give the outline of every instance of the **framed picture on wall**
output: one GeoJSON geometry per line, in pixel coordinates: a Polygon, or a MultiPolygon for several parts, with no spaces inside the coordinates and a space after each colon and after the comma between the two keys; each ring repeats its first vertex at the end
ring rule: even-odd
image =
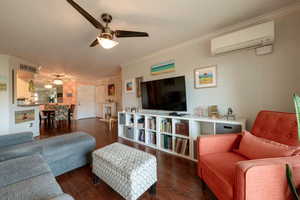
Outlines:
{"type": "Polygon", "coordinates": [[[210,66],[198,68],[194,70],[194,76],[195,88],[197,89],[201,88],[216,87],[217,85],[217,67],[216,65],[214,66],[210,66]]]}
{"type": "Polygon", "coordinates": [[[141,97],[141,84],[143,80],[143,77],[137,77],[136,80],[136,95],[138,98],[141,97]]]}
{"type": "Polygon", "coordinates": [[[109,84],[108,87],[108,96],[115,96],[115,92],[116,88],[115,90],[115,84],[109,84]]]}
{"type": "Polygon", "coordinates": [[[151,75],[158,75],[168,73],[175,72],[175,60],[171,60],[171,61],[164,62],[156,65],[153,65],[151,68],[151,75]]]}
{"type": "Polygon", "coordinates": [[[135,87],[135,79],[129,79],[131,80],[126,80],[125,83],[125,93],[134,93],[135,87]]]}

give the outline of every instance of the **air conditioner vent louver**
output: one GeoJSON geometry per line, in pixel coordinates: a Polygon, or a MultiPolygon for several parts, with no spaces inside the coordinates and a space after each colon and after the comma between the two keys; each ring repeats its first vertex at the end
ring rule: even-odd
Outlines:
{"type": "Polygon", "coordinates": [[[255,26],[231,33],[216,38],[211,41],[211,51],[213,55],[215,55],[233,51],[238,50],[249,48],[259,47],[267,45],[274,44],[273,43],[275,39],[275,26],[273,21],[257,25],[255,26]]]}

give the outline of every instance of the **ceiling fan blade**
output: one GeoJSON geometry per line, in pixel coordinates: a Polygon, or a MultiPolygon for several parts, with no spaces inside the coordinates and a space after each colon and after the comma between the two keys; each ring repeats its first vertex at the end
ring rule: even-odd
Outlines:
{"type": "Polygon", "coordinates": [[[72,0],[67,0],[67,2],[71,4],[72,7],[76,9],[79,13],[89,21],[95,28],[103,30],[104,28],[104,26],[97,20],[81,7],[76,3],[72,0]]]}
{"type": "Polygon", "coordinates": [[[90,47],[94,47],[99,44],[98,39],[97,39],[91,43],[90,47]]]}
{"type": "Polygon", "coordinates": [[[122,37],[149,37],[149,34],[145,32],[141,32],[129,31],[120,30],[116,30],[115,32],[115,36],[119,38],[122,37]]]}

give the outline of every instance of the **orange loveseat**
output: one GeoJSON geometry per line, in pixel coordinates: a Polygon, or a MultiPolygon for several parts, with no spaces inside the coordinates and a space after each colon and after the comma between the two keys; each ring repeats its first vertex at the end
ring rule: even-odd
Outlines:
{"type": "MultiPolygon", "coordinates": [[[[198,154],[199,158],[198,165],[198,176],[204,181],[217,197],[220,200],[284,200],[291,199],[291,194],[287,182],[285,172],[285,164],[288,162],[293,169],[296,182],[298,186],[300,182],[300,156],[296,156],[250,160],[232,150],[238,148],[242,134],[222,134],[213,136],[202,136],[198,138],[198,154]]],[[[261,111],[257,117],[251,132],[253,135],[280,143],[292,146],[299,146],[297,131],[297,126],[296,115],[292,113],[287,113],[267,111],[261,111]]]]}

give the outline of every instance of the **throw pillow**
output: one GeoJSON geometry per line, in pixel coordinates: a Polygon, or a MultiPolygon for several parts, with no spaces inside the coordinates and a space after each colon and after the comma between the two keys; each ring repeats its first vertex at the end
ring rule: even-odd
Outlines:
{"type": "Polygon", "coordinates": [[[248,158],[249,159],[260,159],[267,158],[282,157],[286,157],[294,155],[295,153],[299,148],[294,146],[290,146],[283,144],[278,143],[273,141],[258,137],[257,137],[250,133],[246,131],[245,131],[242,137],[239,148],[236,152],[248,158]]]}

